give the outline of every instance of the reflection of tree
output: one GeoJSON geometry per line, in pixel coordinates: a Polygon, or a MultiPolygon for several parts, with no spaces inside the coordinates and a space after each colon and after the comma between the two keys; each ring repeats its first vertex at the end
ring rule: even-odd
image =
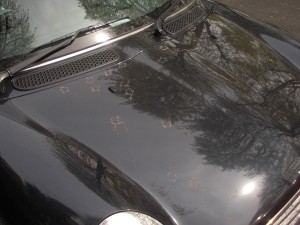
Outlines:
{"type": "Polygon", "coordinates": [[[161,5],[166,1],[162,0],[149,0],[145,1],[141,0],[122,0],[118,1],[112,0],[106,1],[84,0],[78,0],[80,6],[84,8],[86,12],[86,18],[94,20],[109,21],[118,18],[128,17],[133,18],[143,15],[153,10],[157,7],[161,5]]]}
{"type": "Polygon", "coordinates": [[[225,170],[245,171],[248,176],[266,175],[265,188],[260,193],[262,209],[269,206],[291,180],[296,177],[296,173],[300,168],[300,141],[299,137],[300,113],[300,93],[298,82],[291,86],[291,80],[299,80],[299,72],[276,56],[262,43],[233,24],[214,15],[208,20],[209,26],[202,24],[178,37],[166,39],[161,45],[150,50],[135,61],[115,72],[111,78],[117,94],[123,97],[126,103],[138,110],[149,114],[163,120],[170,120],[174,124],[195,133],[194,150],[203,156],[208,164],[220,166],[225,170]],[[286,82],[290,84],[277,89],[281,85],[286,82]],[[141,74],[131,71],[143,71],[141,74]],[[213,34],[217,39],[211,38],[213,34]]]}
{"type": "Polygon", "coordinates": [[[176,213],[177,214],[181,216],[185,216],[194,212],[195,211],[191,209],[187,209],[180,204],[178,203],[174,203],[172,199],[168,196],[169,192],[167,191],[165,187],[161,186],[159,187],[155,185],[157,184],[151,184],[152,189],[161,196],[164,200],[169,202],[173,209],[176,213]]]}
{"type": "Polygon", "coordinates": [[[25,124],[40,133],[44,135],[51,146],[54,153],[64,164],[69,171],[73,174],[87,187],[109,204],[119,209],[126,210],[131,209],[149,213],[155,216],[162,221],[169,221],[169,219],[156,202],[149,194],[106,160],[90,149],[69,136],[59,133],[47,130],[30,119],[27,119],[25,124]]]}
{"type": "Polygon", "coordinates": [[[0,216],[3,220],[4,224],[48,224],[66,225],[78,224],[72,220],[77,217],[76,213],[55,200],[46,196],[35,187],[27,183],[24,183],[21,179],[0,156],[0,176],[2,181],[0,187],[0,198],[1,202],[0,207],[0,216]]]}
{"type": "Polygon", "coordinates": [[[10,64],[9,60],[3,60],[17,55],[21,55],[29,51],[32,43],[34,40],[34,34],[30,31],[29,18],[28,12],[23,11],[17,3],[13,0],[6,0],[0,2],[0,7],[9,11],[0,15],[0,55],[1,65],[2,69],[7,68],[10,64]]]}
{"type": "Polygon", "coordinates": [[[276,199],[282,194],[282,190],[284,190],[288,185],[289,187],[290,183],[284,180],[279,180],[274,177],[267,177],[265,181],[264,180],[265,186],[266,187],[262,190],[261,191],[259,196],[261,200],[261,206],[256,214],[252,219],[252,223],[251,224],[255,222],[258,218],[268,211],[270,210],[270,205],[267,203],[272,202],[276,199]]]}
{"type": "MultiPolygon", "coordinates": [[[[162,120],[167,120],[176,126],[186,129],[195,134],[194,150],[204,157],[206,163],[218,166],[225,170],[245,171],[248,176],[265,175],[265,187],[260,194],[262,210],[270,206],[270,202],[276,198],[295,175],[294,173],[300,168],[299,152],[300,146],[299,134],[300,106],[300,94],[297,86],[289,86],[277,87],[291,80],[299,80],[298,72],[281,61],[264,45],[228,21],[221,20],[217,17],[213,17],[209,20],[211,33],[217,36],[217,40],[210,38],[206,27],[202,25],[175,39],[166,39],[162,45],[140,54],[142,60],[128,61],[127,66],[121,67],[110,78],[115,93],[123,98],[125,104],[129,104],[135,109],[149,114],[162,120]]],[[[148,212],[153,207],[145,206],[141,199],[144,199],[143,194],[130,180],[108,162],[85,146],[68,136],[52,131],[48,131],[27,120],[27,125],[46,136],[56,155],[77,178],[106,201],[115,206],[119,205],[123,208],[144,209],[148,212]]],[[[189,212],[174,202],[173,207],[177,213],[187,215],[189,212]]]]}
{"type": "Polygon", "coordinates": [[[264,97],[262,103],[251,104],[257,106],[257,108],[262,108],[264,113],[268,114],[269,118],[273,121],[274,126],[284,134],[293,137],[297,137],[300,133],[300,115],[296,113],[300,111],[300,106],[298,103],[300,99],[299,81],[290,80],[285,82],[269,92],[264,97]],[[280,108],[289,109],[283,111],[277,109],[282,109],[280,108]]]}

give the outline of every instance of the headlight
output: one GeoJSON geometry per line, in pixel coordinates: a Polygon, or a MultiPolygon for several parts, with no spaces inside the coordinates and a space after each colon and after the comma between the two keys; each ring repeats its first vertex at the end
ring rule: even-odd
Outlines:
{"type": "Polygon", "coordinates": [[[160,222],[153,218],[149,216],[142,213],[136,212],[132,212],[126,211],[128,212],[122,212],[114,214],[110,216],[100,223],[100,225],[162,225],[160,222]]]}

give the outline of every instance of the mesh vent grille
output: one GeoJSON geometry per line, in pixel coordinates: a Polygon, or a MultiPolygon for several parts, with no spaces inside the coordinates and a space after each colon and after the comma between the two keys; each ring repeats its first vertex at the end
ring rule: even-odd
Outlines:
{"type": "Polygon", "coordinates": [[[29,90],[37,88],[44,86],[64,80],[83,73],[88,71],[120,60],[120,55],[113,50],[105,50],[95,54],[69,62],[68,63],[40,71],[29,72],[26,74],[17,77],[12,80],[12,83],[14,87],[20,90],[29,90]]]}
{"type": "Polygon", "coordinates": [[[192,24],[198,20],[204,15],[203,11],[199,8],[198,7],[194,7],[186,13],[169,22],[165,23],[163,27],[166,32],[170,34],[175,34],[183,30],[188,26],[192,24]]]}

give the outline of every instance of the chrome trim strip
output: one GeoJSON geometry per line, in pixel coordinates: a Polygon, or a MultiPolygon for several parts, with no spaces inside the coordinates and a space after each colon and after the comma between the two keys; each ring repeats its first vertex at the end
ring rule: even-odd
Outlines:
{"type": "MultiPolygon", "coordinates": [[[[105,43],[101,43],[97,45],[78,51],[74,53],[69,54],[55,59],[47,61],[47,62],[36,65],[23,70],[21,71],[27,71],[38,68],[48,65],[67,59],[86,53],[94,50],[107,45],[136,34],[151,27],[154,23],[152,23],[150,24],[145,26],[134,31],[121,36],[107,41],[105,43]]],[[[166,18],[166,21],[170,20],[183,12],[190,9],[196,2],[197,1],[193,0],[186,5],[186,6],[170,15],[166,18]]]]}
{"type": "Polygon", "coordinates": [[[100,225],[121,225],[119,224],[128,225],[162,225],[162,223],[161,223],[152,217],[149,216],[145,214],[139,212],[129,211],[125,211],[123,212],[119,212],[112,215],[108,217],[99,224],[100,225]]]}
{"type": "Polygon", "coordinates": [[[0,94],[3,94],[5,91],[5,86],[2,84],[6,78],[8,78],[10,75],[8,71],[1,71],[0,74],[0,94]]]}
{"type": "Polygon", "coordinates": [[[101,43],[96,45],[76,52],[51,60],[44,63],[39,64],[23,70],[23,71],[27,71],[41,67],[55,63],[63,60],[67,59],[83,54],[94,50],[107,45],[115,42],[133,35],[147,29],[153,25],[153,23],[150,24],[134,31],[121,36],[107,41],[105,43],[101,43]]]}

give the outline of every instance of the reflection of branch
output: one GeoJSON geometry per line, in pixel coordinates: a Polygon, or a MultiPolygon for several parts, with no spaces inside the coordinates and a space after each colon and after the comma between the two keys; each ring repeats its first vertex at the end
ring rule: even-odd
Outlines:
{"type": "Polygon", "coordinates": [[[276,87],[276,88],[270,91],[263,97],[263,101],[262,102],[240,103],[235,103],[238,105],[264,105],[269,97],[273,95],[276,92],[286,87],[291,87],[294,89],[288,94],[292,94],[295,93],[296,89],[299,88],[300,88],[300,81],[292,79],[293,80],[289,80],[276,87]]]}
{"type": "Polygon", "coordinates": [[[264,103],[268,97],[277,91],[282,89],[286,87],[292,87],[293,89],[293,91],[288,94],[290,94],[294,93],[297,88],[300,88],[300,81],[296,80],[291,80],[287,81],[277,87],[265,95],[264,99],[264,103]]]}
{"type": "MultiPolygon", "coordinates": [[[[205,24],[206,30],[208,34],[212,39],[216,40],[217,38],[216,36],[212,34],[210,29],[210,25],[208,21],[205,21],[204,24],[205,24]]],[[[218,43],[214,41],[214,43],[218,50],[221,56],[221,58],[223,58],[228,64],[229,62],[226,57],[218,43]]]]}
{"type": "Polygon", "coordinates": [[[21,9],[19,4],[17,4],[15,0],[11,0],[7,1],[1,1],[2,7],[5,8],[9,8],[11,11],[9,17],[6,17],[0,21],[1,25],[3,24],[3,31],[0,38],[0,49],[1,53],[0,60],[12,58],[6,62],[7,65],[4,63],[0,66],[1,68],[9,66],[14,63],[12,61],[17,58],[11,56],[21,55],[26,52],[27,52],[31,44],[34,40],[35,34],[30,30],[29,17],[29,12],[21,9]]]}
{"type": "Polygon", "coordinates": [[[147,9],[144,7],[142,7],[144,6],[137,2],[132,3],[132,2],[130,3],[137,5],[145,11],[143,13],[147,12],[147,9]]]}
{"type": "Polygon", "coordinates": [[[18,38],[11,40],[7,42],[6,41],[6,45],[7,45],[13,42],[17,42],[16,43],[21,40],[25,40],[25,41],[29,38],[25,37],[18,37],[18,38]]]}
{"type": "Polygon", "coordinates": [[[3,53],[5,49],[7,37],[7,32],[5,32],[4,39],[3,43],[2,41],[1,51],[0,60],[2,57],[3,53]]]}
{"type": "Polygon", "coordinates": [[[281,69],[273,68],[266,68],[268,69],[261,68],[260,70],[256,72],[258,75],[262,75],[267,73],[268,72],[284,73],[289,74],[290,72],[291,71],[281,69]]]}

